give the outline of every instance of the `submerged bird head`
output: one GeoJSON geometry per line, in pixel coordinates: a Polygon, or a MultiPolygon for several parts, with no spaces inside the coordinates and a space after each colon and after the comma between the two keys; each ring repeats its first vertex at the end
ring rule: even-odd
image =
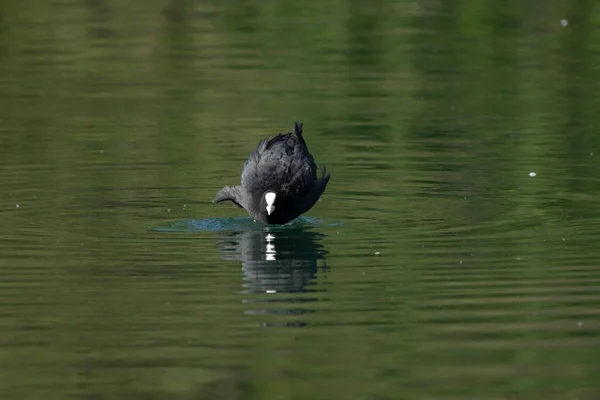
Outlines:
{"type": "Polygon", "coordinates": [[[274,205],[276,197],[276,193],[271,191],[264,193],[264,198],[266,203],[266,207],[267,215],[271,215],[275,209],[275,205],[274,205]]]}

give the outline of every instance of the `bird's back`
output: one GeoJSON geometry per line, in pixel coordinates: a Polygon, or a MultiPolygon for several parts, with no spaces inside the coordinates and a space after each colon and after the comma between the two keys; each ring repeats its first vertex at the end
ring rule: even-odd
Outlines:
{"type": "Polygon", "coordinates": [[[316,178],[316,172],[317,168],[313,158],[310,154],[302,135],[302,123],[295,123],[293,132],[285,134],[279,134],[272,138],[267,138],[260,142],[255,150],[244,164],[242,171],[242,177],[241,184],[248,192],[260,195],[268,190],[280,191],[296,195],[301,195],[313,185],[316,178]]]}

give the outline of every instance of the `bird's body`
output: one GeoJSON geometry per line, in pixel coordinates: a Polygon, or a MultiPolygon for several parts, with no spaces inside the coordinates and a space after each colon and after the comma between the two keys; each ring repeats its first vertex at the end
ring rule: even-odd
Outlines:
{"type": "Polygon", "coordinates": [[[317,166],[307,147],[302,134],[302,123],[295,123],[293,132],[262,140],[243,166],[240,186],[225,186],[217,194],[213,202],[217,203],[228,200],[240,207],[245,208],[250,216],[257,221],[268,224],[284,224],[296,218],[313,207],[324,191],[330,178],[324,167],[320,178],[317,177],[317,166]]]}

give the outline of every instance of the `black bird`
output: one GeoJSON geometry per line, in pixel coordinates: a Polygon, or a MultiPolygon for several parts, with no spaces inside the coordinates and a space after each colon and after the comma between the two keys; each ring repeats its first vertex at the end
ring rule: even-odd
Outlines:
{"type": "Polygon", "coordinates": [[[229,200],[239,207],[245,208],[250,216],[257,221],[267,224],[285,224],[311,209],[323,193],[330,178],[324,165],[319,179],[317,175],[317,166],[307,147],[306,143],[302,135],[303,122],[295,122],[292,133],[280,134],[271,138],[269,137],[259,142],[257,148],[243,165],[241,177],[241,186],[225,186],[217,193],[213,203],[229,200]]]}

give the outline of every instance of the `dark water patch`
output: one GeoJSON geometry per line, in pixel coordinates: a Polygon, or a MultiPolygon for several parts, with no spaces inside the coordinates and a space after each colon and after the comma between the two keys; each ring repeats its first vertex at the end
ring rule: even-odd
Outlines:
{"type": "Polygon", "coordinates": [[[158,227],[150,228],[160,232],[178,232],[182,233],[209,232],[226,232],[230,231],[241,232],[257,231],[274,232],[281,232],[292,229],[308,229],[332,227],[341,225],[341,222],[328,222],[319,218],[307,217],[302,216],[286,224],[278,226],[274,225],[265,225],[255,221],[249,217],[225,218],[219,218],[195,219],[171,222],[162,227],[158,227]]]}

